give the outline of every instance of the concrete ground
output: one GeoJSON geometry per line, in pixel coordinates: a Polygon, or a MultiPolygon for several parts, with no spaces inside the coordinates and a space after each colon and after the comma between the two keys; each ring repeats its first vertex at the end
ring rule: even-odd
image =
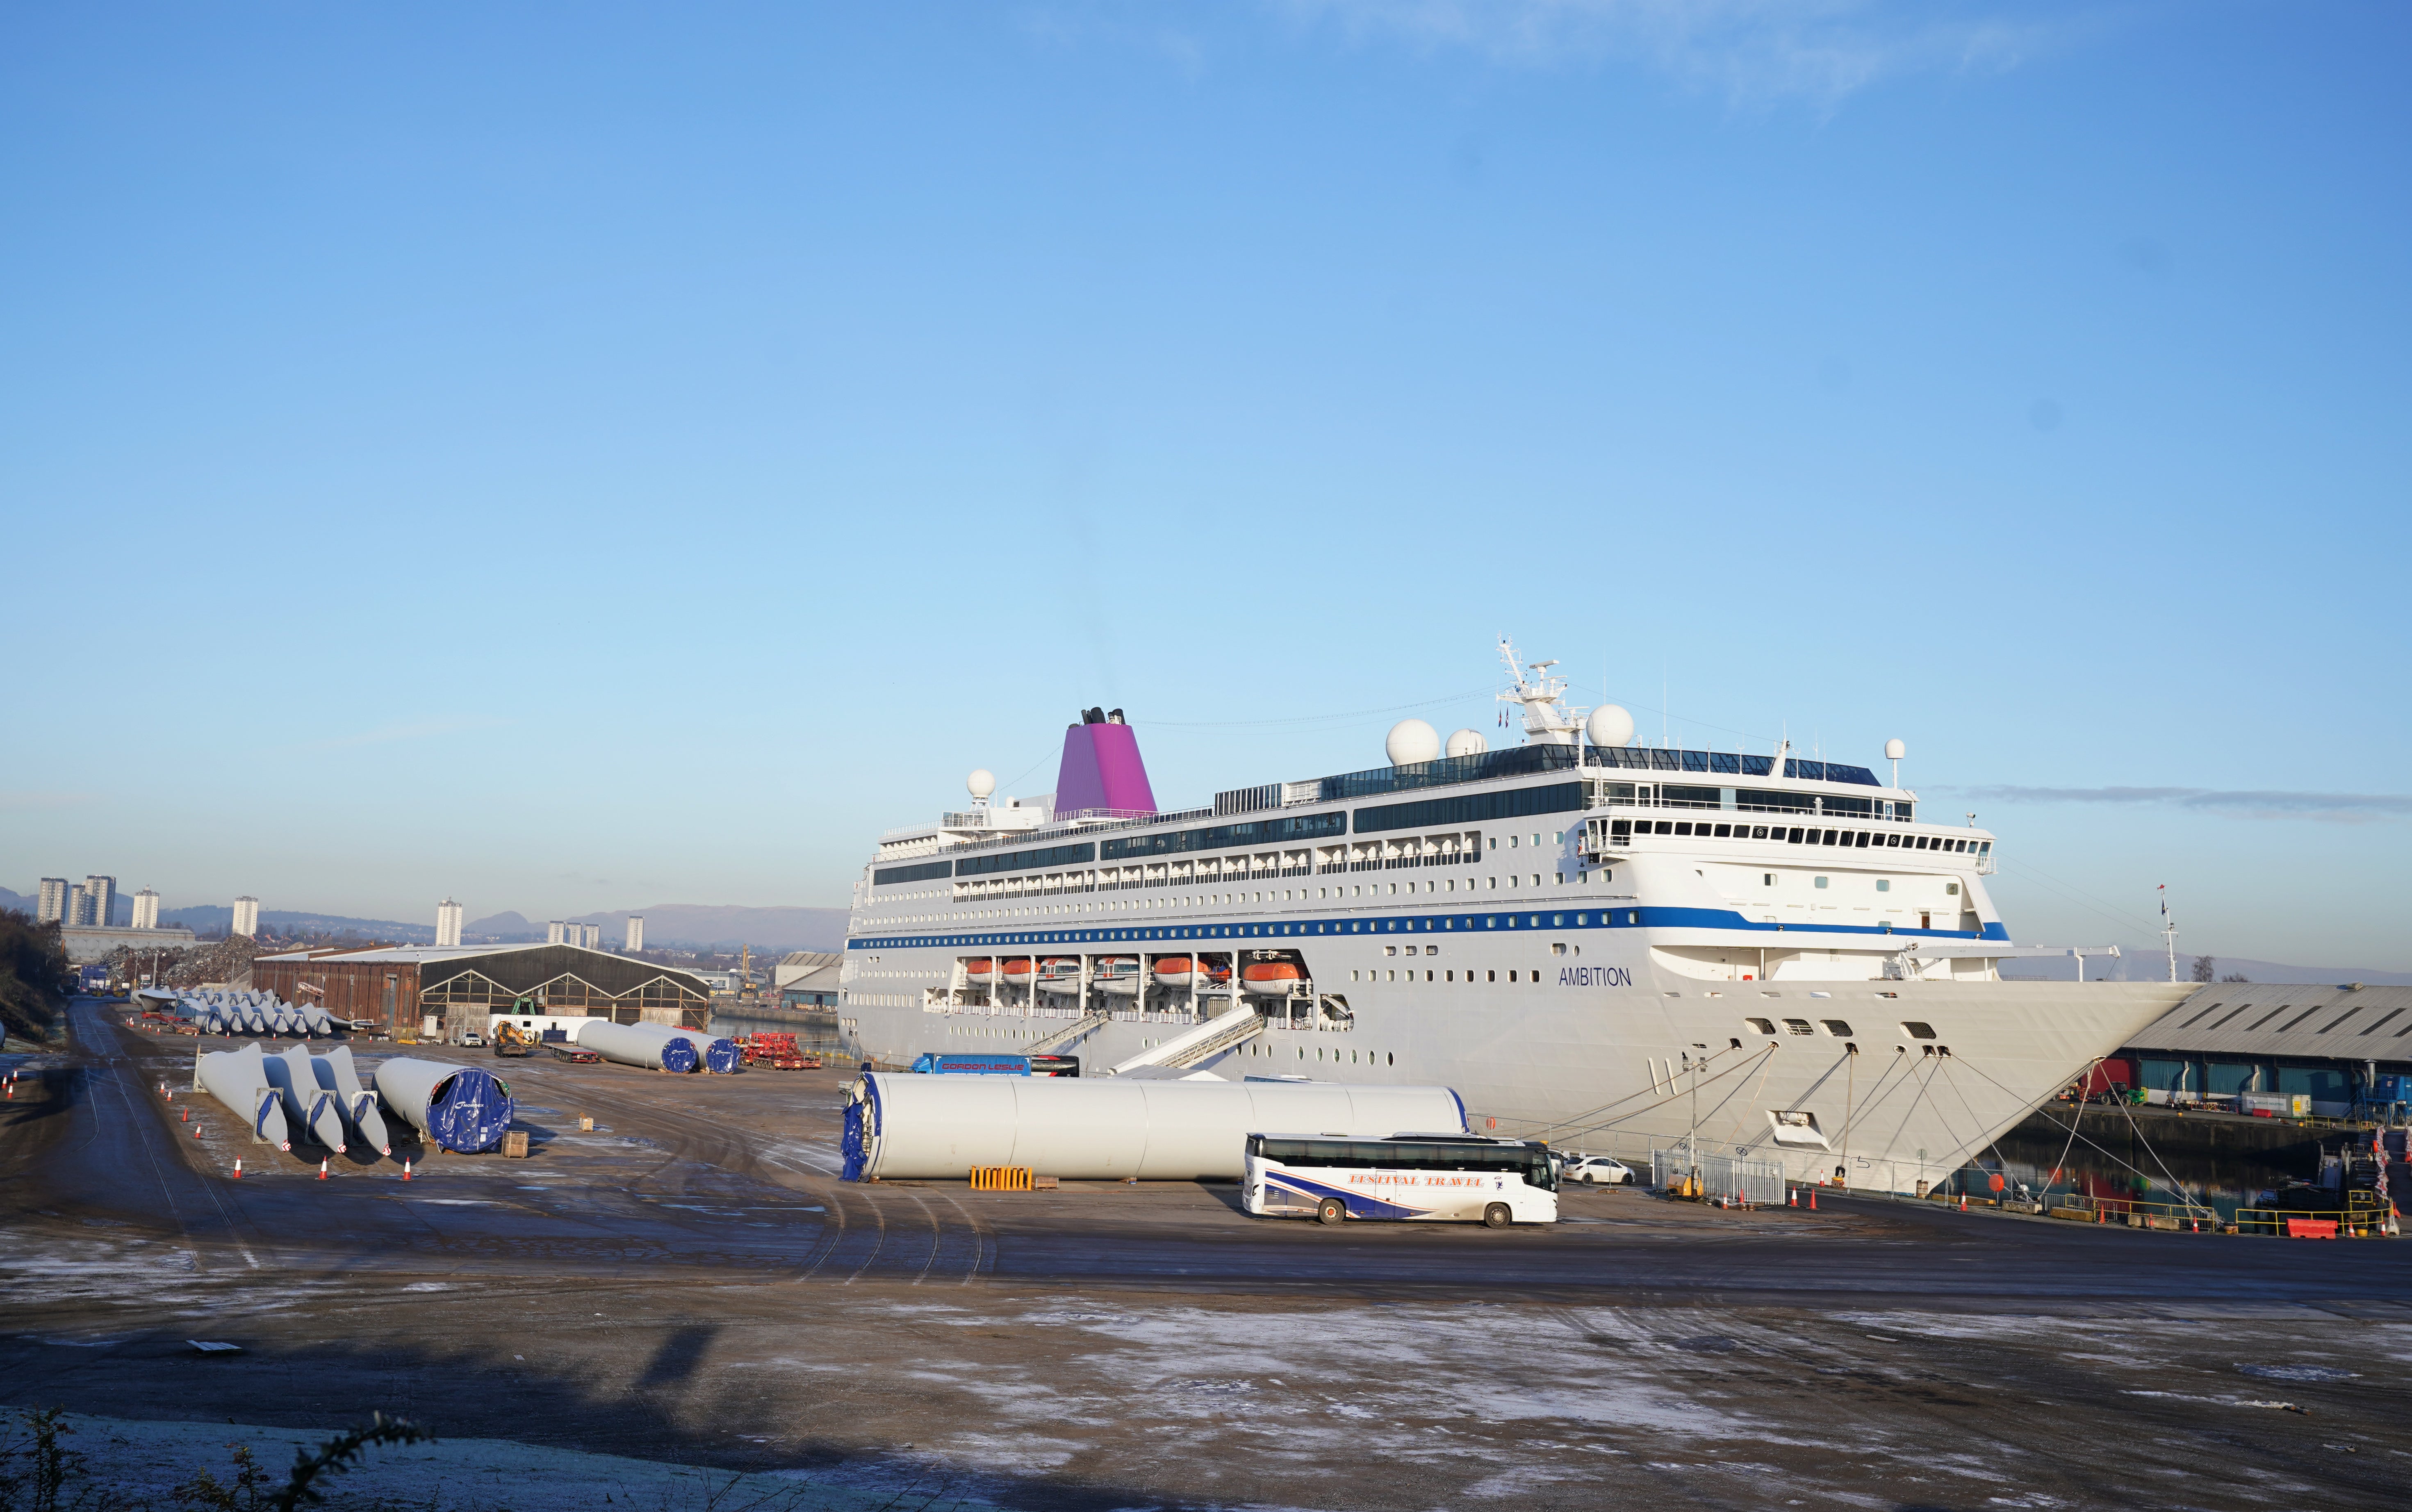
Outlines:
{"type": "Polygon", "coordinates": [[[87,1414],[74,1444],[139,1502],[252,1439],[279,1465],[296,1443],[387,1411],[434,1429],[443,1445],[384,1452],[352,1498],[455,1506],[1589,1507],[1632,1497],[1719,1507],[2399,1507],[2412,1480],[2412,1432],[2401,1412],[2412,1363],[2412,1250],[2391,1241],[2326,1243],[2140,1233],[1855,1199],[1807,1211],[1722,1212],[1619,1190],[1568,1193],[1561,1226],[1516,1230],[1251,1221],[1228,1185],[1069,1183],[1061,1193],[976,1194],[948,1182],[852,1185],[833,1180],[840,1073],[757,1073],[709,1079],[430,1050],[494,1068],[513,1085],[531,1158],[426,1153],[405,1184],[394,1161],[362,1155],[268,1152],[188,1082],[196,1040],[135,1033],[83,1003],[71,1053],[38,1060],[0,1116],[0,1402],[87,1414]],[[202,1357],[192,1339],[237,1343],[241,1355],[202,1357]]]}

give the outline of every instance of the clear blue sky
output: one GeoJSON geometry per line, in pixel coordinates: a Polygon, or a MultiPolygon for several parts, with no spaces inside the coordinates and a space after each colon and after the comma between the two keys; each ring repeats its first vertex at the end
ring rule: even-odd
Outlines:
{"type": "Polygon", "coordinates": [[[2021,939],[2141,940],[2167,881],[2196,948],[2267,959],[2412,969],[2393,907],[2406,830],[2407,92],[2412,17],[2397,5],[1300,4],[8,7],[0,16],[0,479],[14,655],[0,782],[0,884],[103,870],[180,904],[229,899],[424,919],[439,895],[536,916],[656,903],[839,903],[876,833],[953,804],[972,766],[1043,792],[1065,722],[1091,702],[1128,708],[1165,800],[1378,764],[1393,705],[1488,730],[1499,633],[1691,744],[1794,737],[1868,763],[1897,734],[1932,813],[1972,810],[2007,838],[1999,896],[2021,939]]]}

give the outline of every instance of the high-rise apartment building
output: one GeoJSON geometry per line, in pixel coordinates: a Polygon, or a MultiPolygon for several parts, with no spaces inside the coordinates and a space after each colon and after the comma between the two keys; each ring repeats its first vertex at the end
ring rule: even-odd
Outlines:
{"type": "Polygon", "coordinates": [[[460,946],[463,910],[460,903],[449,897],[439,903],[436,910],[435,943],[438,947],[454,947],[460,946]]]}
{"type": "Polygon", "coordinates": [[[69,928],[88,927],[90,923],[90,898],[84,884],[74,884],[69,888],[64,923],[69,928]]]}
{"type": "Polygon", "coordinates": [[[47,877],[40,879],[37,923],[67,922],[67,911],[70,899],[70,886],[66,878],[47,877]]]}
{"type": "Polygon", "coordinates": [[[567,928],[566,921],[556,920],[549,922],[547,944],[556,946],[567,943],[566,936],[567,928]]]}
{"type": "Polygon", "coordinates": [[[630,916],[625,922],[625,951],[632,954],[640,952],[643,949],[644,919],[642,916],[630,916]]]}
{"type": "Polygon", "coordinates": [[[236,899],[232,907],[231,934],[257,938],[258,931],[258,900],[248,895],[236,899]]]}
{"type": "Polygon", "coordinates": [[[154,930],[158,928],[159,896],[153,888],[145,888],[132,896],[130,927],[139,930],[154,930]]]}
{"type": "Polygon", "coordinates": [[[84,885],[90,923],[96,927],[110,927],[114,920],[114,909],[117,894],[117,880],[112,876],[88,875],[84,885]]]}

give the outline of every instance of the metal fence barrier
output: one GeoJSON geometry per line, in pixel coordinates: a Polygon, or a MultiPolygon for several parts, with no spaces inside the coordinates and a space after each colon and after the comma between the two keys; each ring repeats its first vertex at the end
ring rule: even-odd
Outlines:
{"type": "Polygon", "coordinates": [[[1669,1191],[1696,1173],[1700,1182],[1700,1196],[1707,1200],[1723,1199],[1758,1206],[1781,1206],[1787,1198],[1786,1181],[1782,1162],[1728,1157],[1678,1147],[1671,1149],[1654,1148],[1651,1152],[1652,1186],[1669,1191]]]}

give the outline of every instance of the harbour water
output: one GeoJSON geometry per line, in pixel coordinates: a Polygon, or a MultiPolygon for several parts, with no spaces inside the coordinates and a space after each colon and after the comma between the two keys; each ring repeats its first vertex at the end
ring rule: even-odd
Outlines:
{"type": "Polygon", "coordinates": [[[829,1058],[837,1056],[843,1051],[837,1015],[778,1007],[715,1006],[710,1020],[710,1033],[732,1037],[758,1033],[794,1034],[801,1050],[829,1058]]]}
{"type": "Polygon", "coordinates": [[[2022,1183],[2030,1196],[2051,1204],[2066,1196],[2150,1204],[2199,1203],[2217,1211],[2224,1221],[2290,1182],[2318,1179],[2322,1138],[2333,1145],[2341,1131],[2301,1127],[2291,1123],[2098,1107],[2080,1110],[2066,1104],[2051,1104],[2013,1128],[1956,1176],[1947,1190],[1975,1197],[1993,1196],[1993,1177],[2003,1177],[2002,1195],[2016,1197],[2022,1183]]]}

